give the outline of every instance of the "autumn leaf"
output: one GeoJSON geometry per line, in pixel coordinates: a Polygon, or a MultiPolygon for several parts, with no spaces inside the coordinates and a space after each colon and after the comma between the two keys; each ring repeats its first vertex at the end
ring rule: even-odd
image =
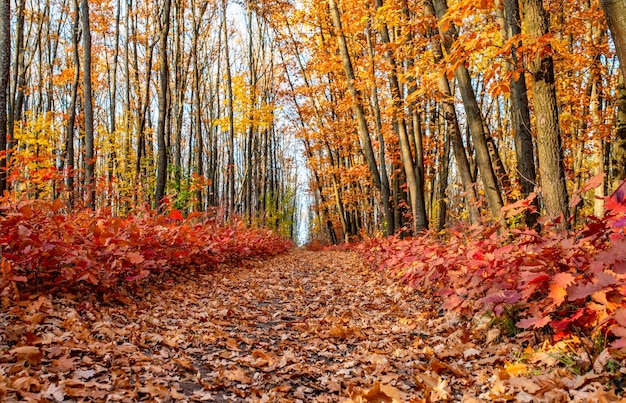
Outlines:
{"type": "Polygon", "coordinates": [[[248,376],[242,369],[236,369],[234,370],[228,370],[221,372],[221,376],[227,379],[232,381],[236,381],[245,384],[249,384],[253,382],[253,379],[248,376]]]}
{"type": "Polygon", "coordinates": [[[16,354],[18,360],[24,360],[29,362],[29,363],[34,365],[40,363],[42,356],[42,354],[39,348],[34,346],[20,346],[22,347],[17,347],[10,350],[10,354],[16,354]]]}
{"type": "Polygon", "coordinates": [[[350,395],[353,402],[358,403],[385,403],[390,402],[397,403],[405,401],[404,394],[399,390],[389,385],[383,384],[379,382],[375,382],[371,388],[365,391],[360,391],[350,395]]]}
{"type": "Polygon", "coordinates": [[[132,264],[139,264],[143,262],[145,260],[142,254],[138,252],[129,252],[125,254],[126,260],[130,262],[132,264]]]}

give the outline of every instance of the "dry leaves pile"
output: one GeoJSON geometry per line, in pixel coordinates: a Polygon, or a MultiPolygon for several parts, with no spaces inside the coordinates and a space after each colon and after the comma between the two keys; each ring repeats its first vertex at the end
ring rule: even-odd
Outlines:
{"type": "Polygon", "coordinates": [[[556,346],[534,349],[531,332],[509,340],[480,318],[468,321],[438,310],[439,304],[424,298],[396,281],[366,267],[354,252],[293,252],[265,261],[250,262],[244,267],[222,267],[209,274],[176,273],[167,281],[145,286],[127,305],[91,297],[35,295],[16,305],[5,295],[0,316],[0,400],[48,402],[113,401],[259,401],[346,402],[461,401],[617,401],[620,390],[621,368],[609,352],[596,358],[591,371],[576,376],[576,362],[569,365],[563,361],[583,345],[572,340],[556,346]],[[612,374],[606,369],[615,363],[612,374]]]}

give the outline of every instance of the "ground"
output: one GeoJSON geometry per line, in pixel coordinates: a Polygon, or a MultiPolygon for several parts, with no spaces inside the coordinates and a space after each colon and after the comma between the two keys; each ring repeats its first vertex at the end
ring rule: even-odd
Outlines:
{"type": "Polygon", "coordinates": [[[175,273],[137,288],[131,297],[111,300],[98,295],[25,295],[17,306],[5,296],[0,318],[0,400],[6,401],[118,401],[125,402],[146,401],[354,402],[430,401],[619,401],[614,384],[592,371],[577,376],[573,365],[564,365],[557,354],[525,348],[524,335],[511,339],[504,337],[489,318],[465,318],[440,311],[438,303],[378,271],[365,266],[356,253],[333,251],[314,252],[298,250],[264,261],[250,261],[239,267],[222,266],[209,273],[175,273]]]}

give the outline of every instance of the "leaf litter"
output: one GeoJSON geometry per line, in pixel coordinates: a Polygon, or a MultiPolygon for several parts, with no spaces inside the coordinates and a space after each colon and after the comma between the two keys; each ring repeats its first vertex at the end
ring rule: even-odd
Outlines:
{"type": "Polygon", "coordinates": [[[322,402],[549,401],[620,401],[621,385],[610,382],[617,376],[606,372],[607,362],[614,359],[607,351],[599,356],[589,372],[577,375],[572,366],[563,366],[563,357],[572,346],[566,344],[536,349],[530,347],[530,331],[513,337],[504,336],[483,317],[466,319],[456,313],[442,311],[440,302],[420,294],[383,272],[372,270],[355,252],[296,250],[270,259],[249,261],[238,267],[223,265],[211,272],[178,271],[146,282],[124,304],[93,294],[80,296],[33,294],[14,304],[4,295],[0,321],[0,399],[4,401],[59,402],[211,401],[288,402],[322,402]]]}

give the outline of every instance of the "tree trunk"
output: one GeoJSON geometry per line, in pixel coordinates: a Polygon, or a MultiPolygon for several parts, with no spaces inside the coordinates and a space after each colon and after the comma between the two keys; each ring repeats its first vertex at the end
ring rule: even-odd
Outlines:
{"type": "Polygon", "coordinates": [[[445,227],[447,208],[446,195],[446,191],[448,183],[449,171],[449,157],[451,145],[451,137],[446,129],[446,121],[445,117],[440,117],[438,124],[440,137],[442,137],[443,144],[442,151],[438,157],[439,179],[437,188],[436,203],[436,225],[435,230],[438,232],[442,231],[445,227]]]}
{"type": "Polygon", "coordinates": [[[626,0],[600,0],[609,28],[616,50],[617,55],[620,65],[621,72],[623,77],[626,77],[626,0]]]}
{"type": "Polygon", "coordinates": [[[352,96],[353,108],[357,122],[357,126],[361,141],[361,144],[374,186],[378,191],[382,191],[381,177],[375,157],[368,128],[363,102],[362,95],[355,85],[355,76],[342,25],[339,9],[335,0],[328,0],[332,20],[338,42],[341,59],[347,79],[348,90],[352,96]]]}
{"type": "MultiPolygon", "coordinates": [[[[485,134],[483,121],[473,88],[470,75],[465,63],[460,63],[455,70],[455,76],[458,82],[459,87],[468,123],[469,130],[474,144],[477,162],[485,193],[487,197],[493,220],[499,219],[501,209],[503,206],[502,198],[491,160],[485,134]]],[[[452,23],[446,32],[440,32],[442,36],[445,49],[450,52],[457,35],[456,29],[452,23]]],[[[439,20],[443,18],[447,11],[447,0],[433,0],[436,15],[439,20]]]]}
{"type": "MultiPolygon", "coordinates": [[[[477,195],[469,161],[466,152],[462,137],[454,104],[454,96],[449,81],[444,72],[440,72],[438,82],[438,88],[444,97],[442,104],[443,113],[446,120],[452,147],[464,192],[466,193],[469,214],[471,223],[480,223],[480,213],[478,209],[477,195]]],[[[440,64],[443,59],[443,53],[440,41],[436,32],[436,28],[433,28],[430,34],[431,47],[433,51],[433,57],[435,64],[440,64]]],[[[431,0],[424,1],[424,11],[426,16],[435,17],[435,11],[431,0]]]]}
{"type": "Polygon", "coordinates": [[[227,213],[228,217],[232,216],[235,212],[235,176],[234,153],[234,119],[233,96],[231,68],[230,64],[229,39],[226,10],[227,6],[226,0],[222,0],[222,26],[224,37],[224,45],[225,63],[227,78],[227,98],[228,108],[229,130],[227,142],[228,153],[226,174],[227,196],[228,203],[227,208],[227,213]]]}
{"type": "MultiPolygon", "coordinates": [[[[193,94],[194,106],[193,108],[194,124],[196,135],[196,167],[195,172],[199,181],[203,178],[204,172],[203,166],[204,150],[204,139],[202,127],[202,107],[200,93],[200,66],[198,50],[199,32],[200,25],[203,19],[204,13],[206,9],[207,3],[201,5],[199,16],[196,15],[196,1],[191,2],[193,20],[192,55],[194,62],[194,89],[193,94]]],[[[197,186],[196,195],[196,211],[203,211],[203,203],[202,186],[197,186]]]]}
{"type": "MultiPolygon", "coordinates": [[[[546,216],[551,217],[563,216],[563,220],[557,227],[564,229],[568,228],[569,209],[563,161],[563,157],[555,86],[553,61],[550,48],[547,44],[548,49],[535,56],[528,64],[528,70],[532,77],[533,99],[537,137],[537,147],[539,163],[539,173],[546,216]]],[[[524,19],[524,23],[531,38],[540,38],[549,33],[548,17],[541,0],[522,0],[524,19]]]]}
{"type": "Polygon", "coordinates": [[[170,0],[165,0],[161,28],[159,52],[160,58],[160,89],[158,97],[159,111],[156,134],[157,138],[157,154],[158,152],[155,200],[156,206],[159,212],[163,212],[165,191],[167,175],[167,153],[165,137],[165,126],[167,122],[167,98],[169,78],[168,77],[168,59],[167,46],[170,22],[170,0]]]}
{"type": "Polygon", "coordinates": [[[618,98],[617,102],[618,106],[617,127],[613,151],[611,157],[611,164],[614,171],[612,188],[616,189],[622,181],[626,179],[626,91],[625,76],[621,73],[619,77],[618,98]]]}
{"type": "MultiPolygon", "coordinates": [[[[109,155],[107,156],[108,168],[108,180],[109,186],[112,186],[117,157],[116,149],[117,149],[116,140],[116,117],[117,95],[117,76],[119,53],[120,27],[121,7],[121,0],[116,0],[116,8],[114,50],[113,65],[110,71],[110,81],[109,104],[110,110],[109,119],[110,117],[109,126],[109,155]]],[[[113,192],[111,188],[109,192],[113,192]]]]}
{"type": "Polygon", "coordinates": [[[7,97],[9,85],[10,71],[11,46],[10,13],[10,0],[5,0],[0,6],[0,197],[4,195],[4,191],[8,189],[7,182],[7,170],[8,166],[6,157],[7,143],[7,135],[8,123],[13,124],[13,122],[7,122],[7,97]]]}
{"type": "MultiPolygon", "coordinates": [[[[7,161],[11,161],[11,153],[16,144],[14,134],[15,124],[21,120],[24,98],[24,90],[26,83],[25,49],[24,42],[25,16],[25,8],[26,0],[20,0],[17,2],[16,15],[16,22],[14,34],[15,40],[14,48],[13,75],[10,85],[7,138],[7,150],[6,157],[7,161]]],[[[11,185],[7,183],[7,188],[11,185]]]]}
{"type": "Polygon", "coordinates": [[[85,132],[85,177],[84,186],[86,193],[86,207],[91,209],[95,208],[96,193],[94,176],[95,172],[94,126],[94,120],[92,94],[91,59],[91,38],[89,9],[88,0],[81,0],[81,4],[83,39],[83,48],[84,94],[85,132]]]}
{"type": "Polygon", "coordinates": [[[66,152],[67,176],[66,183],[68,188],[69,198],[68,202],[70,207],[74,206],[75,193],[74,184],[75,159],[74,140],[76,113],[76,108],[80,75],[79,46],[79,33],[80,25],[78,0],[73,0],[74,8],[74,16],[72,34],[72,48],[74,67],[74,75],[71,87],[71,98],[68,110],[68,119],[66,127],[66,152]]]}
{"type": "MultiPolygon", "coordinates": [[[[403,97],[397,74],[397,64],[394,56],[390,50],[386,50],[384,54],[386,61],[390,64],[391,70],[388,75],[390,84],[397,130],[398,135],[402,161],[406,172],[413,217],[413,230],[415,234],[428,228],[428,222],[426,214],[424,194],[423,189],[422,176],[414,161],[406,124],[403,118],[403,97]]],[[[380,26],[380,32],[382,39],[385,44],[390,44],[391,42],[387,25],[383,22],[380,26]]],[[[376,0],[376,6],[378,10],[382,6],[382,0],[376,0]]],[[[416,154],[420,151],[416,149],[416,154]]],[[[418,158],[423,158],[423,156],[418,156],[418,158]]]]}
{"type": "Polygon", "coordinates": [[[386,233],[389,237],[395,233],[395,229],[393,211],[391,204],[391,200],[389,179],[386,166],[385,149],[385,140],[382,131],[382,122],[378,92],[378,88],[375,77],[376,74],[374,61],[373,37],[371,28],[368,24],[367,33],[368,52],[371,65],[372,95],[373,99],[372,104],[376,126],[375,127],[376,133],[379,143],[379,154],[381,181],[381,189],[384,212],[386,220],[386,233]]]}
{"type": "MultiPolygon", "coordinates": [[[[517,174],[522,190],[522,196],[527,197],[535,190],[536,176],[533,142],[531,128],[530,112],[529,108],[526,83],[524,70],[518,67],[517,46],[513,46],[511,56],[513,64],[507,64],[508,68],[516,71],[510,79],[510,111],[517,163],[517,174]]],[[[521,34],[521,20],[518,0],[504,0],[506,20],[506,31],[509,38],[521,34]]],[[[525,220],[528,227],[535,225],[537,220],[537,213],[526,213],[525,220]]],[[[532,204],[538,205],[536,197],[532,204]]]]}

